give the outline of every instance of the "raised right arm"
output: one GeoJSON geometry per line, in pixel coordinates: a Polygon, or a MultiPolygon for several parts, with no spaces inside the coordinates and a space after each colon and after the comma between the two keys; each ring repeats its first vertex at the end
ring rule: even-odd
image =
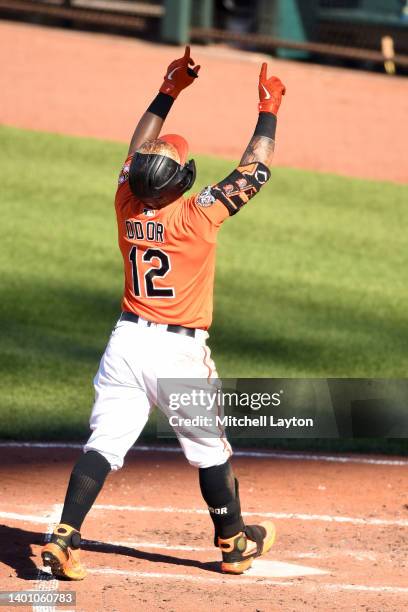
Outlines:
{"type": "Polygon", "coordinates": [[[286,89],[278,77],[273,76],[267,79],[267,64],[263,63],[260,71],[258,88],[259,94],[259,102],[258,106],[259,112],[258,121],[253,135],[240,161],[240,166],[255,162],[259,162],[269,167],[272,163],[275,144],[275,136],[277,120],[277,114],[281,103],[282,97],[285,93],[286,89]]]}
{"type": "Polygon", "coordinates": [[[285,88],[281,81],[276,77],[267,78],[267,64],[263,63],[260,71],[258,88],[259,92],[259,114],[254,133],[242,156],[238,167],[227,177],[211,187],[206,188],[205,193],[199,194],[197,202],[200,203],[200,197],[207,198],[211,195],[214,201],[218,200],[227,208],[230,216],[236,214],[244,204],[257,194],[262,186],[270,177],[269,167],[272,162],[274,150],[277,119],[277,114],[282,98],[285,93],[285,88]]]}

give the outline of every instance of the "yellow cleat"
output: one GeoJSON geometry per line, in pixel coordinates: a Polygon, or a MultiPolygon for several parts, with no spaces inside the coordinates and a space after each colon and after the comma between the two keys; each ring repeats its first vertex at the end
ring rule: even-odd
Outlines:
{"type": "Polygon", "coordinates": [[[240,532],[231,538],[226,539],[218,538],[218,545],[222,552],[223,559],[221,565],[221,571],[225,573],[236,574],[241,574],[251,567],[254,559],[268,552],[274,543],[276,535],[276,531],[273,523],[268,520],[257,525],[249,525],[245,527],[245,531],[240,532]]]}
{"type": "Polygon", "coordinates": [[[42,548],[41,554],[43,565],[51,568],[51,572],[55,577],[64,578],[71,580],[83,580],[86,575],[86,571],[81,563],[79,554],[80,552],[79,548],[81,540],[80,534],[77,530],[70,526],[65,524],[59,524],[55,529],[51,538],[51,541],[42,548]]]}

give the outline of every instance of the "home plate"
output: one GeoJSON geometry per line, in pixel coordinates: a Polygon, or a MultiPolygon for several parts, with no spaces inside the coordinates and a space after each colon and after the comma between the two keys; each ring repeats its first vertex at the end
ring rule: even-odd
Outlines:
{"type": "Polygon", "coordinates": [[[251,568],[245,572],[245,575],[250,576],[267,577],[282,578],[303,576],[310,575],[322,575],[327,573],[326,571],[308,566],[301,565],[276,561],[259,560],[255,560],[251,568]]]}

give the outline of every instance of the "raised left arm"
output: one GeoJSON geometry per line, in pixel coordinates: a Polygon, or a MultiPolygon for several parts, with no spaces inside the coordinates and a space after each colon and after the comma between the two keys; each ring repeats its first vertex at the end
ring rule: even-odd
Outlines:
{"type": "Polygon", "coordinates": [[[200,66],[194,66],[194,62],[190,55],[190,47],[186,45],[184,56],[174,61],[168,66],[163,83],[157,95],[141,118],[137,125],[131,140],[129,148],[128,155],[133,154],[144,142],[158,138],[164,122],[175,100],[181,91],[187,87],[197,78],[200,66]]]}
{"type": "Polygon", "coordinates": [[[156,110],[162,114],[160,115],[148,110],[143,114],[136,127],[130,142],[128,153],[128,155],[132,155],[144,142],[157,139],[161,131],[165,119],[174,101],[173,99],[167,101],[164,99],[160,101],[159,94],[148,108],[150,109],[153,103],[161,102],[161,109],[156,110]]]}
{"type": "Polygon", "coordinates": [[[240,161],[240,166],[256,162],[260,162],[269,167],[272,163],[275,145],[275,136],[277,120],[277,114],[281,103],[282,97],[285,93],[286,89],[278,77],[273,76],[267,79],[267,64],[263,63],[260,71],[258,88],[259,96],[259,101],[258,108],[259,112],[258,121],[253,135],[240,161]]]}

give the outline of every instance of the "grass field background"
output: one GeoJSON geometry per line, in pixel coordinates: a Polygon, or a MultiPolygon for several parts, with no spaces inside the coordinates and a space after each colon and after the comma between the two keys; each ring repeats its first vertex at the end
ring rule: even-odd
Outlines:
{"type": "MultiPolygon", "coordinates": [[[[259,196],[220,230],[218,253],[214,321],[209,342],[221,376],[227,377],[407,377],[408,300],[406,230],[408,223],[408,187],[389,183],[372,182],[275,167],[272,178],[259,196]]],[[[82,438],[87,436],[87,421],[93,397],[92,380],[112,326],[119,314],[122,285],[122,264],[117,244],[113,200],[118,172],[127,151],[123,144],[45,134],[2,127],[0,131],[1,163],[1,242],[0,359],[1,379],[0,438],[82,438]]],[[[225,176],[234,167],[231,161],[197,156],[197,189],[225,176]]],[[[404,440],[387,446],[403,452],[404,440]]],[[[367,441],[365,447],[376,447],[377,441],[367,441]]]]}

